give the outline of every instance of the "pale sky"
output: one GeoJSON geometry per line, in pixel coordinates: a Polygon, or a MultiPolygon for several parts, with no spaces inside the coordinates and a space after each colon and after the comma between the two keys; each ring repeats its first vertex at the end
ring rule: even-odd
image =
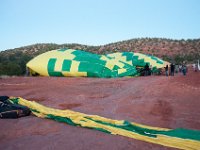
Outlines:
{"type": "Polygon", "coordinates": [[[75,43],[91,45],[102,45],[123,40],[126,40],[134,38],[151,37],[178,39],[195,39],[200,38],[200,0],[0,0],[0,50],[4,50],[39,43],[55,43],[59,44],[70,43],[75,43]]]}

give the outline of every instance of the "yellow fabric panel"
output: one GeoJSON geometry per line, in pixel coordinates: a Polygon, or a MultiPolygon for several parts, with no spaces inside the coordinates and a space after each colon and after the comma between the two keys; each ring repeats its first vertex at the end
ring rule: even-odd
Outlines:
{"type": "Polygon", "coordinates": [[[67,77],[67,76],[72,77],[76,77],[74,76],[81,77],[86,77],[87,76],[87,72],[79,72],[73,71],[69,72],[65,71],[62,71],[62,74],[67,77]]]}
{"type": "Polygon", "coordinates": [[[153,60],[150,58],[142,54],[138,53],[134,53],[135,56],[138,56],[138,59],[144,59],[145,62],[149,62],[151,64],[149,65],[157,66],[157,64],[155,60],[153,60]]]}
{"type": "Polygon", "coordinates": [[[68,50],[63,52],[67,54],[73,54],[71,53],[77,50],[72,49],[66,49],[68,50]]]}
{"type": "Polygon", "coordinates": [[[62,71],[62,65],[65,58],[64,57],[60,57],[56,59],[58,60],[56,61],[54,70],[60,72],[62,71]]]}
{"type": "Polygon", "coordinates": [[[127,71],[127,69],[118,69],[118,74],[119,74],[123,73],[127,71]]]}
{"type": "Polygon", "coordinates": [[[115,64],[114,65],[112,61],[111,63],[111,60],[105,56],[103,54],[100,59],[106,61],[105,67],[106,67],[112,70],[115,64]]]}
{"type": "Polygon", "coordinates": [[[133,65],[132,62],[133,61],[126,61],[127,64],[132,65],[133,65]]]}
{"type": "Polygon", "coordinates": [[[64,60],[73,60],[75,57],[75,55],[71,54],[74,50],[70,49],[67,51],[62,52],[56,51],[54,51],[52,58],[57,58],[57,60],[55,66],[55,71],[60,71],[58,72],[62,71],[62,65],[64,60]]]}
{"type": "Polygon", "coordinates": [[[113,70],[114,66],[116,65],[120,67],[121,68],[125,67],[124,66],[124,64],[119,62],[118,60],[111,60],[107,61],[107,62],[105,66],[110,69],[113,70]]]}
{"type": "MultiPolygon", "coordinates": [[[[112,63],[116,63],[116,65],[120,67],[121,68],[122,68],[126,65],[123,63],[119,62],[119,60],[117,60],[112,63]]],[[[125,61],[125,63],[126,63],[126,62],[125,61]]]]}
{"type": "Polygon", "coordinates": [[[112,70],[116,64],[118,66],[121,68],[125,67],[124,66],[124,64],[120,62],[118,62],[120,61],[116,59],[112,59],[112,60],[103,55],[102,55],[100,59],[103,60],[107,61],[106,62],[105,68],[106,67],[112,70]]]}
{"type": "Polygon", "coordinates": [[[144,59],[145,62],[149,62],[151,64],[149,65],[156,66],[158,68],[162,68],[165,66],[162,64],[158,64],[156,60],[151,59],[151,58],[146,56],[146,55],[138,53],[134,53],[135,56],[138,56],[138,59],[144,59]]]}
{"type": "Polygon", "coordinates": [[[157,139],[157,143],[165,146],[173,147],[187,150],[199,150],[200,148],[200,142],[198,141],[186,139],[183,139],[174,137],[170,137],[170,138],[164,135],[157,135],[158,141],[157,139]]]}
{"type": "Polygon", "coordinates": [[[78,72],[78,70],[80,62],[76,61],[72,61],[71,68],[70,67],[70,72],[78,72]]]}
{"type": "Polygon", "coordinates": [[[109,61],[107,61],[105,65],[105,67],[110,68],[108,69],[112,70],[115,64],[109,61]]]}
{"type": "Polygon", "coordinates": [[[122,57],[122,53],[118,52],[110,54],[107,55],[107,56],[115,58],[121,58],[122,57]]]}
{"type": "Polygon", "coordinates": [[[118,52],[116,53],[106,55],[115,59],[115,60],[119,62],[120,61],[126,63],[130,65],[132,65],[132,59],[131,61],[127,61],[127,57],[126,56],[122,56],[123,53],[118,52]]]}
{"type": "Polygon", "coordinates": [[[100,59],[105,61],[109,60],[106,56],[102,55],[101,55],[100,59]]]}
{"type": "Polygon", "coordinates": [[[33,112],[32,113],[38,117],[43,118],[45,118],[47,116],[41,113],[33,112]]]}
{"type": "Polygon", "coordinates": [[[69,60],[73,60],[76,56],[73,54],[72,53],[72,52],[76,51],[72,49],[68,49],[67,51],[61,52],[55,51],[60,54],[59,57],[59,58],[62,57],[69,60]]]}
{"type": "Polygon", "coordinates": [[[40,55],[36,57],[31,61],[30,60],[27,64],[27,67],[32,69],[33,70],[37,70],[41,75],[45,76],[49,76],[47,69],[48,63],[49,59],[52,58],[56,58],[57,60],[55,66],[55,71],[62,71],[62,67],[63,61],[64,59],[73,60],[75,57],[75,55],[71,54],[71,53],[76,50],[69,49],[68,51],[60,52],[57,50],[50,51],[40,55]],[[46,69],[44,69],[45,67],[46,69]]]}
{"type": "Polygon", "coordinates": [[[27,67],[32,69],[33,70],[37,70],[40,74],[44,76],[48,76],[49,75],[47,70],[48,62],[49,58],[51,58],[52,52],[50,52],[49,54],[48,52],[48,56],[46,53],[42,54],[37,57],[36,57],[27,63],[27,67]],[[45,68],[47,69],[44,69],[45,68]]]}

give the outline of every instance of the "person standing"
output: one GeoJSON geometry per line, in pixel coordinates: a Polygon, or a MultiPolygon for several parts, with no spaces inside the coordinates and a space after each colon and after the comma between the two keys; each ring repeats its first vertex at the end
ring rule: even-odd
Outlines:
{"type": "Polygon", "coordinates": [[[174,76],[175,65],[172,63],[170,65],[170,75],[173,76],[174,76]]]}
{"type": "Polygon", "coordinates": [[[198,64],[196,62],[194,67],[196,67],[194,69],[196,73],[198,70],[198,64]]]}
{"type": "Polygon", "coordinates": [[[149,69],[150,71],[149,66],[147,62],[144,68],[145,72],[145,76],[148,76],[149,74],[149,69]]]}
{"type": "Polygon", "coordinates": [[[175,66],[175,73],[177,74],[179,71],[179,65],[177,63],[175,66]]]}
{"type": "Polygon", "coordinates": [[[165,73],[167,77],[168,75],[168,65],[166,65],[165,69],[165,73]]]}
{"type": "Polygon", "coordinates": [[[181,74],[182,70],[182,65],[179,65],[179,71],[181,74]]]}
{"type": "Polygon", "coordinates": [[[182,67],[182,72],[185,77],[187,70],[186,64],[183,64],[182,67]]]}

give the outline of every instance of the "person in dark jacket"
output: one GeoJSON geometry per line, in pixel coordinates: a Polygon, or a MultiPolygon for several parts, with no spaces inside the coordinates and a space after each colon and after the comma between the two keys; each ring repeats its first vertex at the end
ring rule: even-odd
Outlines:
{"type": "Polygon", "coordinates": [[[170,75],[173,76],[174,76],[175,66],[172,62],[170,65],[170,75]]]}
{"type": "Polygon", "coordinates": [[[183,64],[182,67],[182,72],[185,77],[186,75],[187,71],[187,67],[186,64],[183,64]]]}
{"type": "Polygon", "coordinates": [[[168,75],[168,65],[166,65],[165,69],[165,73],[167,77],[168,75]]]}
{"type": "Polygon", "coordinates": [[[9,101],[9,97],[7,96],[0,96],[0,118],[5,119],[3,118],[8,118],[12,119],[21,117],[30,115],[31,113],[30,109],[27,107],[21,105],[15,104],[13,104],[13,103],[9,101]]]}
{"type": "Polygon", "coordinates": [[[145,67],[144,65],[145,76],[148,76],[149,74],[150,69],[148,63],[146,63],[145,67]]]}

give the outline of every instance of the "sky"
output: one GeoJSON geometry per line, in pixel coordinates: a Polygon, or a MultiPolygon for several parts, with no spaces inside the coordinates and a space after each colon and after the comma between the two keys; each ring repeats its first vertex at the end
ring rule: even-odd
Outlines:
{"type": "Polygon", "coordinates": [[[182,39],[195,39],[200,38],[200,0],[0,0],[0,50],[3,50],[40,43],[55,43],[59,44],[70,43],[77,43],[97,46],[130,39],[148,37],[152,38],[156,37],[159,38],[182,39]]]}

